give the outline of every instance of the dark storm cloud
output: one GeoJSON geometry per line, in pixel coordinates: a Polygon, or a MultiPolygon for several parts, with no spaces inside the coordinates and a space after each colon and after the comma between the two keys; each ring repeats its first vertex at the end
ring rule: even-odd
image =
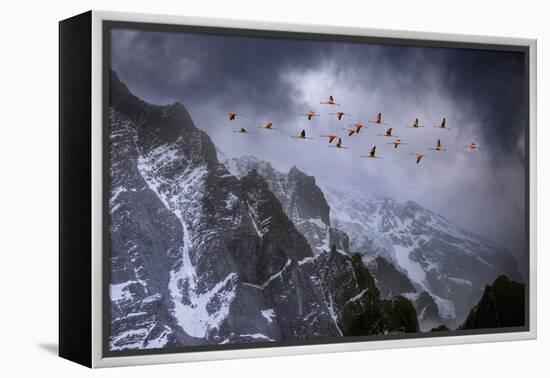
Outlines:
{"type": "Polygon", "coordinates": [[[191,34],[139,32],[127,30],[120,30],[113,33],[113,44],[112,65],[122,78],[130,83],[143,95],[161,96],[170,100],[189,97],[194,101],[209,101],[218,96],[222,96],[228,107],[238,107],[243,98],[253,99],[258,107],[282,108],[291,107],[291,99],[287,96],[291,88],[280,82],[277,72],[296,66],[307,67],[320,59],[322,54],[314,44],[297,41],[278,40],[261,38],[231,37],[191,34]]]}
{"type": "Polygon", "coordinates": [[[375,59],[382,63],[386,71],[405,74],[401,79],[402,90],[419,90],[406,87],[406,78],[413,78],[422,80],[422,76],[438,74],[444,88],[459,102],[465,104],[475,104],[475,114],[463,114],[463,118],[467,123],[469,118],[478,117],[482,122],[481,135],[490,145],[483,148],[490,148],[495,154],[516,152],[523,128],[517,126],[523,121],[524,115],[522,108],[524,96],[522,56],[515,53],[469,50],[363,45],[327,43],[304,41],[261,38],[231,37],[191,34],[142,32],[118,30],[113,35],[113,67],[141,96],[162,101],[184,100],[205,103],[222,96],[227,108],[238,107],[243,98],[252,99],[256,107],[264,109],[293,109],[296,105],[292,98],[289,83],[280,80],[280,73],[294,67],[313,68],[326,59],[331,59],[344,69],[350,66],[362,67],[375,59]]]}
{"type": "Polygon", "coordinates": [[[284,170],[295,164],[309,173],[339,183],[348,180],[369,190],[390,195],[402,200],[414,200],[460,224],[508,247],[520,259],[525,239],[523,228],[523,172],[524,80],[523,56],[517,53],[476,50],[460,50],[263,38],[233,37],[215,35],[149,32],[117,30],[112,35],[112,67],[135,94],[149,102],[163,104],[179,101],[186,106],[198,127],[207,131],[217,145],[229,156],[252,154],[284,170]],[[410,151],[394,151],[376,135],[382,130],[371,126],[357,138],[346,138],[347,154],[328,148],[318,140],[302,144],[288,137],[304,128],[319,135],[356,121],[367,123],[379,110],[407,141],[410,151]],[[280,131],[267,139],[261,130],[244,138],[231,138],[227,136],[236,124],[225,121],[223,114],[230,110],[244,113],[237,126],[253,129],[264,122],[273,121],[280,131]],[[407,154],[431,147],[440,136],[449,152],[427,161],[418,170],[407,154]],[[352,116],[340,123],[328,114],[328,107],[318,104],[332,94],[352,116]],[[384,164],[357,163],[357,151],[364,152],[377,142],[384,164]],[[322,116],[310,122],[297,115],[311,109],[322,112],[322,116]],[[418,116],[426,129],[413,131],[403,128],[418,116]],[[475,156],[462,147],[473,140],[483,148],[475,156]],[[433,129],[443,116],[447,117],[450,132],[433,129]]]}
{"type": "MultiPolygon", "coordinates": [[[[465,109],[460,120],[450,120],[449,127],[458,128],[477,119],[481,121],[480,136],[484,142],[484,148],[490,151],[497,162],[503,160],[501,155],[508,155],[523,162],[524,154],[523,145],[525,129],[522,127],[526,121],[525,106],[525,67],[523,54],[512,52],[468,49],[423,48],[392,46],[379,46],[370,49],[376,49],[387,70],[406,76],[396,78],[401,84],[403,90],[418,90],[411,82],[407,83],[407,78],[415,78],[414,82],[422,81],[427,76],[437,75],[439,82],[443,89],[454,101],[465,109]],[[467,113],[467,109],[473,109],[472,114],[467,113]]],[[[354,54],[354,63],[366,62],[369,49],[354,54]]],[[[425,92],[419,91],[418,96],[426,96],[425,92]]]]}
{"type": "Polygon", "coordinates": [[[483,138],[484,148],[489,148],[498,162],[503,154],[513,154],[519,159],[524,158],[521,143],[524,129],[520,126],[525,122],[524,103],[525,99],[523,55],[513,52],[459,49],[426,48],[373,45],[344,44],[284,39],[240,37],[116,30],[113,34],[113,67],[123,79],[132,85],[139,94],[159,101],[210,102],[222,95],[227,108],[239,108],[243,98],[253,99],[256,108],[296,111],[296,105],[291,96],[289,84],[280,80],[280,73],[294,67],[313,68],[326,59],[331,59],[343,67],[367,65],[373,58],[383,62],[386,70],[398,73],[417,79],[437,73],[445,90],[453,96],[456,102],[464,104],[464,109],[470,109],[469,104],[475,104],[475,114],[464,114],[456,127],[474,117],[483,122],[479,137],[483,138]]]}
{"type": "MultiPolygon", "coordinates": [[[[387,46],[347,44],[286,39],[234,37],[192,34],[143,32],[128,30],[115,30],[113,34],[112,51],[112,67],[131,87],[138,95],[155,102],[166,102],[181,101],[187,105],[191,102],[210,103],[221,98],[226,109],[238,109],[244,102],[248,103],[252,101],[256,109],[287,115],[305,111],[305,107],[318,104],[301,104],[296,102],[291,83],[280,80],[280,74],[298,67],[305,70],[318,68],[329,59],[344,70],[352,65],[363,69],[374,59],[391,70],[415,76],[423,73],[418,64],[418,52],[414,49],[387,46]]],[[[328,94],[322,93],[318,100],[327,98],[328,94]]]]}
{"type": "Polygon", "coordinates": [[[441,54],[441,76],[450,93],[460,102],[465,103],[471,102],[476,104],[476,116],[480,118],[482,125],[481,132],[485,141],[490,143],[492,152],[498,157],[504,154],[512,154],[523,162],[524,152],[518,142],[524,140],[524,124],[526,115],[524,109],[526,92],[524,84],[525,73],[524,56],[515,52],[503,52],[471,50],[460,50],[444,50],[441,54]]]}

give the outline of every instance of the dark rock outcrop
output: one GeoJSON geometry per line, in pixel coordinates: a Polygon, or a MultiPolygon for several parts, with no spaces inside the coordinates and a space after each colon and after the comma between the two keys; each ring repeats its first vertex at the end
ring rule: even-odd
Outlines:
{"type": "Polygon", "coordinates": [[[446,326],[444,325],[440,325],[440,326],[432,328],[430,331],[431,332],[447,332],[451,330],[446,326]]]}
{"type": "Polygon", "coordinates": [[[521,327],[525,325],[525,285],[521,283],[512,281],[506,275],[500,275],[492,284],[486,286],[482,297],[478,304],[473,307],[464,323],[458,328],[463,329],[482,329],[508,327],[521,327]]]}
{"type": "Polygon", "coordinates": [[[443,322],[440,316],[438,307],[432,296],[427,291],[418,291],[407,276],[406,274],[396,268],[394,264],[379,255],[372,259],[368,259],[366,265],[373,276],[379,289],[383,299],[391,299],[399,296],[403,296],[410,300],[416,311],[421,330],[426,331],[443,322]]]}
{"type": "Polygon", "coordinates": [[[386,259],[380,256],[377,256],[367,262],[366,266],[374,277],[382,298],[387,299],[405,293],[416,293],[417,291],[406,274],[398,270],[393,263],[390,262],[386,259]]]}
{"type": "Polygon", "coordinates": [[[384,301],[384,318],[385,328],[390,332],[399,333],[403,332],[408,333],[415,332],[419,332],[419,325],[416,312],[412,303],[404,297],[398,296],[390,300],[384,301]]]}

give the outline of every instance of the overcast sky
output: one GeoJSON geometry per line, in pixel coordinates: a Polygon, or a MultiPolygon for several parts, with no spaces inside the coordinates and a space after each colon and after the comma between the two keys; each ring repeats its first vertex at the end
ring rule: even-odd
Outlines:
{"type": "Polygon", "coordinates": [[[286,171],[293,165],[334,185],[347,182],[359,185],[369,191],[394,197],[400,201],[413,200],[467,229],[507,247],[520,260],[524,253],[524,126],[525,120],[524,59],[521,53],[478,50],[413,47],[287,39],[261,38],[182,33],[150,32],[118,29],[112,32],[112,67],[134,94],[151,103],[162,104],[181,102],[187,108],[197,127],[206,131],[221,150],[228,156],[252,155],[270,162],[278,169],[286,171]],[[388,143],[394,139],[382,137],[386,127],[368,123],[378,112],[405,144],[396,150],[388,143]],[[330,149],[320,135],[330,133],[341,135],[347,150],[330,149]],[[359,121],[369,127],[350,138],[341,128],[359,121]],[[358,158],[375,145],[381,159],[358,158]],[[222,115],[229,111],[242,112],[244,116],[231,123],[222,115]],[[289,138],[303,129],[315,139],[307,141],[289,138]],[[321,115],[310,121],[299,115],[313,109],[321,115]],[[427,149],[434,146],[439,137],[446,151],[436,153],[427,149]],[[427,157],[417,166],[411,152],[427,153],[427,157]],[[424,128],[414,129],[406,128],[417,116],[424,128]],[[278,131],[267,131],[256,128],[270,121],[278,131]],[[442,117],[446,117],[449,130],[435,129],[442,117]],[[329,112],[342,111],[351,114],[339,121],[329,112]],[[331,95],[340,106],[320,105],[331,95]],[[472,141],[482,148],[472,152],[463,147],[472,141]],[[241,127],[249,129],[252,134],[246,135],[231,132],[241,127]]]}

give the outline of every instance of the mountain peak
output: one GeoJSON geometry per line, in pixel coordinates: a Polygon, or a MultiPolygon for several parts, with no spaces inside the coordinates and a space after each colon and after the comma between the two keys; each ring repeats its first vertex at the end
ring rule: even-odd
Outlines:
{"type": "MultiPolygon", "coordinates": [[[[121,81],[118,75],[115,70],[109,69],[110,83],[110,100],[111,106],[122,105],[131,106],[129,105],[140,106],[155,106],[148,103],[135,96],[125,83],[121,81]]],[[[183,105],[179,102],[173,102],[175,103],[163,106],[167,108],[172,108],[177,111],[183,111],[187,114],[187,111],[183,105]]]]}
{"type": "Polygon", "coordinates": [[[288,185],[292,188],[291,202],[300,216],[305,219],[314,219],[318,218],[325,224],[330,226],[330,221],[329,216],[330,208],[325,199],[323,192],[316,184],[315,178],[306,174],[298,169],[295,165],[288,171],[288,185]]]}
{"type": "Polygon", "coordinates": [[[259,182],[262,187],[265,186],[267,187],[267,185],[262,177],[255,168],[253,168],[247,173],[248,174],[241,179],[243,180],[255,182],[259,182]]]}
{"type": "Polygon", "coordinates": [[[315,180],[313,176],[309,176],[299,169],[298,169],[296,165],[293,165],[290,169],[287,176],[296,178],[297,177],[306,177],[311,178],[314,180],[315,180]]]}
{"type": "Polygon", "coordinates": [[[114,70],[109,70],[110,80],[110,94],[109,98],[111,106],[115,107],[119,107],[131,109],[138,107],[143,106],[144,102],[131,93],[127,85],[120,80],[117,74],[114,70]]]}
{"type": "Polygon", "coordinates": [[[184,106],[180,102],[169,105],[155,105],[147,103],[133,94],[125,83],[120,80],[116,72],[111,69],[110,74],[111,85],[110,100],[111,112],[123,115],[132,122],[132,132],[142,154],[148,154],[159,149],[165,149],[180,143],[184,148],[187,157],[197,163],[205,163],[210,167],[216,168],[220,166],[217,158],[215,145],[207,134],[196,127],[191,117],[184,106]]]}
{"type": "Polygon", "coordinates": [[[463,329],[497,328],[502,327],[520,327],[525,325],[525,288],[524,284],[510,280],[506,275],[499,275],[491,285],[486,285],[482,296],[477,305],[473,307],[464,323],[458,328],[463,329]]]}

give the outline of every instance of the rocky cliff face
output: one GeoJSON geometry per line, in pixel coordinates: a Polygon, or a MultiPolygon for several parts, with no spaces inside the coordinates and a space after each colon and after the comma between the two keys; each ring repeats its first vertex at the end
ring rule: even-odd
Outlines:
{"type": "Polygon", "coordinates": [[[391,299],[400,296],[405,297],[411,301],[418,315],[418,320],[421,331],[427,331],[436,326],[441,325],[444,321],[439,314],[439,308],[431,295],[427,291],[418,290],[404,272],[396,268],[394,264],[380,256],[372,258],[363,256],[366,266],[373,276],[383,299],[391,299]]]}
{"type": "Polygon", "coordinates": [[[373,276],[382,298],[389,298],[406,293],[417,293],[416,289],[409,279],[406,274],[396,268],[392,263],[380,256],[378,256],[367,261],[366,265],[373,276]]]}
{"type": "Polygon", "coordinates": [[[330,252],[321,254],[309,259],[305,259],[301,263],[313,282],[320,290],[331,315],[338,327],[339,333],[343,336],[359,336],[388,333],[420,332],[416,312],[411,302],[403,297],[396,297],[385,300],[380,297],[380,293],[371,274],[364,264],[359,254],[349,255],[339,251],[333,246],[330,252]],[[395,306],[399,302],[399,309],[395,306]]]}
{"type": "Polygon", "coordinates": [[[361,322],[363,332],[386,332],[383,307],[379,312],[368,303],[381,301],[372,280],[359,278],[369,274],[360,259],[347,256],[348,245],[344,233],[330,228],[328,208],[321,192],[314,187],[315,180],[294,168],[282,184],[293,196],[283,198],[274,185],[254,168],[237,178],[218,160],[215,146],[207,135],[195,127],[183,105],[156,106],[140,101],[111,73],[109,146],[110,166],[110,277],[111,321],[109,343],[111,350],[158,348],[162,347],[303,339],[319,337],[339,337],[356,329],[353,322],[361,322]],[[327,245],[335,245],[330,253],[327,245]]]}
{"type": "Polygon", "coordinates": [[[314,253],[318,254],[328,251],[334,244],[340,251],[349,252],[349,243],[348,236],[342,231],[330,226],[330,208],[321,189],[317,186],[315,178],[304,173],[294,166],[285,174],[275,169],[270,163],[262,161],[250,156],[241,158],[224,159],[224,163],[235,176],[242,177],[252,170],[257,171],[266,181],[270,189],[281,203],[285,212],[299,230],[306,238],[314,253]]]}

